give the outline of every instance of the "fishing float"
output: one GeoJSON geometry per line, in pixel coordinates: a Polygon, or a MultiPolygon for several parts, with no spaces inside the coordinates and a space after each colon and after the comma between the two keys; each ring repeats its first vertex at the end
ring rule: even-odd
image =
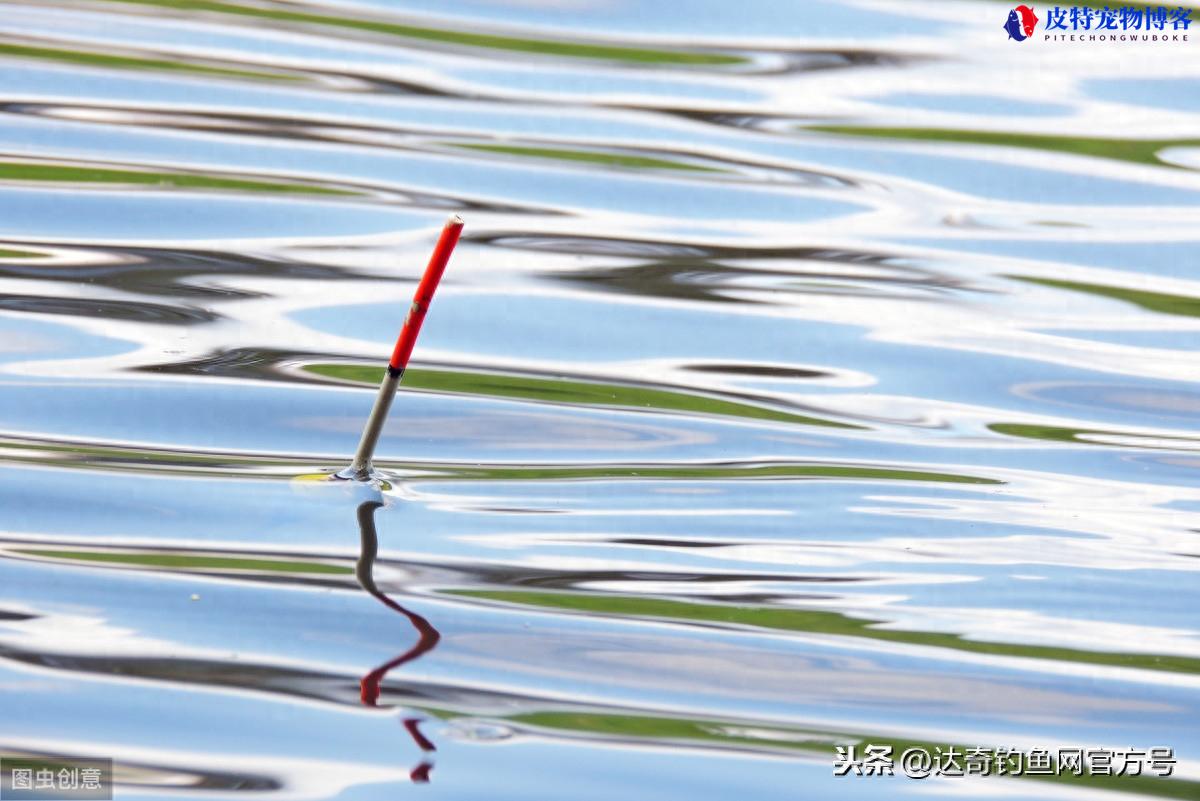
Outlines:
{"type": "Polygon", "coordinates": [[[460,237],[464,222],[458,215],[452,215],[443,227],[401,329],[372,409],[367,420],[352,462],[348,467],[335,474],[338,479],[368,482],[374,478],[372,458],[405,369],[409,361],[426,314],[455,247],[460,237]]]}

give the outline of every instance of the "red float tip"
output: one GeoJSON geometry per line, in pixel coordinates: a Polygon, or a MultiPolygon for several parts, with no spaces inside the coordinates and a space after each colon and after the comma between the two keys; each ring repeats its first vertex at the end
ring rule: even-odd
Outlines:
{"type": "Polygon", "coordinates": [[[404,370],[410,357],[426,313],[453,251],[459,239],[464,223],[461,217],[455,214],[448,219],[442,231],[414,296],[413,302],[402,328],[389,363],[389,371],[395,373],[404,370]]]}

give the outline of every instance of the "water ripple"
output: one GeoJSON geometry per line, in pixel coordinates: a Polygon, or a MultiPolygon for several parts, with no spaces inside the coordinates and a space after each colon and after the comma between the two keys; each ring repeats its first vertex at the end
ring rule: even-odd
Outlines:
{"type": "Polygon", "coordinates": [[[1141,797],[1195,798],[1200,777],[1200,632],[1195,621],[1200,521],[1195,350],[1200,340],[1200,284],[1192,273],[1200,188],[1196,60],[1187,48],[1012,47],[991,4],[832,0],[795,4],[388,1],[43,0],[8,3],[0,25],[0,686],[13,727],[0,733],[0,756],[114,758],[118,795],[376,799],[424,782],[448,798],[658,797],[888,797],[900,792],[1058,799],[1107,789],[1141,797]],[[836,746],[1175,748],[1176,776],[981,779],[957,786],[831,777],[836,746]],[[338,482],[438,224],[452,210],[468,223],[380,443],[377,487],[338,482]]]}

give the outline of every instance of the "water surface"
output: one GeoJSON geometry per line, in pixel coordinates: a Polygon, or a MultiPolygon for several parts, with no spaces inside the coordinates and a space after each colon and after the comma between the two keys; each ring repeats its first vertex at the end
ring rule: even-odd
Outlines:
{"type": "Polygon", "coordinates": [[[1200,188],[1200,64],[1191,43],[1118,58],[1111,49],[1004,41],[1005,6],[980,2],[541,2],[101,0],[4,4],[0,35],[0,754],[114,758],[120,798],[443,799],[960,798],[1200,797],[1199,372],[1200,284],[1194,273],[1200,188]],[[1111,780],[834,778],[836,745],[1175,748],[1175,777],[1111,780]],[[320,481],[347,461],[436,231],[449,212],[468,222],[380,446],[383,490],[320,481]]]}

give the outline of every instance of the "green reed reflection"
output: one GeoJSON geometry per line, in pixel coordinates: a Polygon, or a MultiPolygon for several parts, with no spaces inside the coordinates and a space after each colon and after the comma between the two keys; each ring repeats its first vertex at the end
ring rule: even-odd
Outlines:
{"type": "MultiPolygon", "coordinates": [[[[404,388],[502,398],[515,398],[560,403],[623,407],[692,413],[849,429],[862,428],[855,425],[815,417],[784,412],[767,407],[681,392],[605,383],[550,379],[519,375],[412,368],[405,372],[403,382],[404,388]]],[[[303,368],[317,375],[377,387],[384,373],[381,367],[347,364],[314,364],[303,368]]]]}
{"type": "Polygon", "coordinates": [[[619,153],[570,149],[476,143],[459,143],[447,142],[446,145],[459,148],[506,155],[554,160],[642,170],[656,169],[716,173],[729,172],[721,169],[681,161],[619,153]]]}
{"type": "Polygon", "coordinates": [[[1047,287],[1079,292],[1126,302],[1152,312],[1179,316],[1200,317],[1200,298],[1107,285],[1021,275],[1005,275],[1006,278],[1047,287]]]}
{"type": "Polygon", "coordinates": [[[739,724],[721,721],[603,712],[577,711],[544,711],[512,715],[504,720],[519,725],[559,731],[576,732],[625,738],[644,738],[662,741],[683,741],[714,745],[762,747],[819,752],[832,754],[834,745],[847,739],[842,736],[754,723],[739,724]]]}
{"type": "Polygon", "coordinates": [[[998,485],[1004,483],[998,480],[955,474],[899,469],[823,464],[740,465],[739,464],[680,466],[642,465],[581,467],[537,466],[533,467],[481,466],[428,467],[429,471],[445,471],[447,477],[462,479],[520,480],[621,479],[677,479],[700,480],[784,479],[824,478],[836,479],[922,481],[963,484],[998,485]]]}
{"type": "Polygon", "coordinates": [[[151,552],[58,550],[47,549],[11,548],[10,552],[22,555],[89,563],[109,564],[142,567],[159,567],[176,570],[225,571],[263,571],[296,574],[326,574],[349,575],[354,572],[350,567],[326,562],[235,557],[206,554],[151,552]]]}
{"type": "Polygon", "coordinates": [[[493,590],[451,590],[450,594],[530,607],[542,607],[567,611],[684,622],[698,622],[809,633],[830,634],[1004,656],[1194,674],[1200,674],[1200,659],[1185,656],[1089,651],[1079,649],[969,640],[955,634],[875,628],[885,621],[853,617],[832,611],[725,604],[706,604],[636,596],[557,592],[493,590]]]}
{"type": "Polygon", "coordinates": [[[658,49],[639,47],[561,41],[501,35],[322,14],[296,10],[296,6],[252,6],[214,0],[113,0],[117,2],[161,7],[189,11],[211,12],[367,31],[432,42],[514,52],[648,64],[691,66],[721,66],[745,63],[745,58],[725,53],[658,49]]]}
{"type": "MultiPolygon", "coordinates": [[[[773,752],[793,751],[827,760],[831,767],[836,759],[836,746],[844,744],[890,746],[893,759],[898,760],[907,749],[916,748],[932,754],[952,748],[961,755],[979,746],[988,752],[1011,745],[932,741],[900,738],[886,735],[812,730],[765,724],[754,721],[729,721],[606,712],[572,710],[523,713],[504,718],[507,722],[542,730],[646,741],[662,744],[689,744],[773,752]]],[[[1200,795],[1200,782],[1147,775],[1136,776],[1076,775],[1065,772],[1061,775],[1007,775],[1002,778],[1020,781],[1042,781],[1083,788],[1168,799],[1193,799],[1200,795]]],[[[1026,751],[1020,755],[1023,765],[1028,755],[1026,751]]]]}
{"type": "Polygon", "coordinates": [[[96,167],[8,161],[0,163],[0,180],[44,182],[59,182],[149,185],[167,188],[232,190],[239,191],[350,196],[359,194],[349,191],[303,184],[240,179],[198,174],[154,172],[96,167]]]}
{"type": "MultiPolygon", "coordinates": [[[[914,481],[980,485],[1002,485],[1004,481],[976,476],[901,468],[821,463],[781,464],[744,463],[688,464],[517,465],[477,463],[409,462],[377,458],[376,465],[414,480],[541,480],[650,480],[673,479],[702,480],[821,479],[914,481]]],[[[325,460],[232,454],[210,455],[183,450],[173,451],[152,448],[96,446],[65,442],[56,443],[20,438],[0,438],[0,462],[51,464],[69,468],[124,472],[151,472],[161,475],[220,475],[262,480],[294,480],[303,470],[330,470],[325,460]]],[[[299,477],[307,479],[327,479],[328,472],[312,472],[299,477]]]]}
{"type": "Polygon", "coordinates": [[[1098,429],[1078,429],[1065,427],[1023,423],[990,423],[987,428],[996,433],[1020,438],[1085,445],[1096,445],[1106,447],[1126,447],[1162,450],[1200,450],[1200,440],[1184,437],[1098,429]],[[1098,441],[1089,437],[1108,438],[1108,441],[1098,441]],[[1123,441],[1110,441],[1116,439],[1123,441]]]}
{"type": "Polygon", "coordinates": [[[1171,147],[1192,147],[1200,145],[1200,139],[1125,139],[946,129],[839,125],[805,126],[804,130],[847,135],[905,140],[1004,146],[1067,153],[1149,165],[1179,167],[1161,160],[1157,153],[1171,147]]]}
{"type": "Polygon", "coordinates": [[[120,69],[155,70],[182,72],[219,77],[282,81],[297,80],[294,76],[278,73],[261,72],[203,65],[185,62],[127,56],[120,56],[103,53],[7,43],[0,43],[0,55],[46,60],[80,65],[120,69]]]}

